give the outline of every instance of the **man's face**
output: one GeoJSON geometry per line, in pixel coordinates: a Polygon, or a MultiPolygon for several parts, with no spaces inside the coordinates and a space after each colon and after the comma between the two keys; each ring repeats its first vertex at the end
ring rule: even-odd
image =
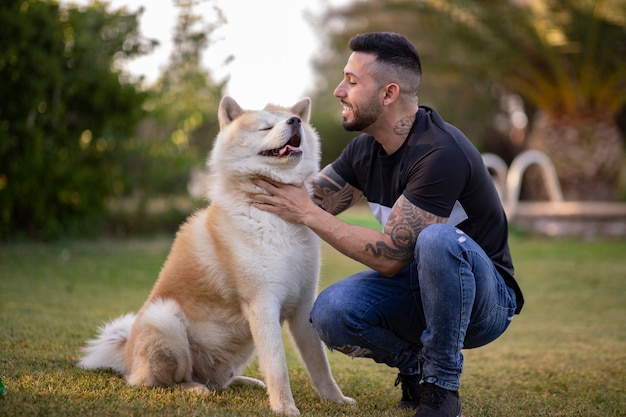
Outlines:
{"type": "Polygon", "coordinates": [[[344,77],[334,91],[334,96],[339,98],[343,106],[342,115],[344,128],[349,131],[364,131],[376,121],[382,111],[382,103],[381,88],[373,77],[371,67],[376,59],[376,55],[359,52],[354,52],[350,57],[344,69],[344,77]]]}

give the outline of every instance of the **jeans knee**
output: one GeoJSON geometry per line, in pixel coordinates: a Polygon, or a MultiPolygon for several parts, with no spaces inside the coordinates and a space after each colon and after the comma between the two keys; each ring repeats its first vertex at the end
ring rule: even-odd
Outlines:
{"type": "Polygon", "coordinates": [[[338,318],[342,313],[337,309],[336,304],[331,296],[329,296],[328,289],[321,292],[315,302],[310,313],[310,321],[313,327],[322,341],[327,344],[330,343],[331,336],[330,334],[334,326],[336,326],[338,318]]]}
{"type": "Polygon", "coordinates": [[[446,232],[451,226],[446,224],[440,223],[436,223],[438,224],[433,224],[423,229],[418,236],[417,243],[423,245],[433,241],[438,241],[441,234],[446,232]]]}
{"type": "Polygon", "coordinates": [[[439,252],[442,248],[446,246],[450,236],[456,236],[457,227],[445,224],[433,224],[422,230],[418,236],[415,248],[415,253],[416,259],[420,253],[424,254],[425,252],[432,251],[439,252]]]}

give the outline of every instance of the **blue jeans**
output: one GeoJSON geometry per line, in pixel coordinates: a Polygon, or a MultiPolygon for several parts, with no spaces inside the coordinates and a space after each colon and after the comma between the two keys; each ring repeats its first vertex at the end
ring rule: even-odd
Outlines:
{"type": "Polygon", "coordinates": [[[516,306],[515,293],[506,284],[483,249],[461,230],[447,224],[436,224],[428,227],[421,232],[416,242],[414,262],[394,277],[386,277],[373,270],[359,272],[332,285],[321,292],[311,312],[311,321],[323,342],[332,350],[337,350],[354,357],[366,357],[399,369],[404,374],[422,374],[422,379],[449,390],[458,390],[463,364],[462,348],[475,348],[493,341],[503,333],[513,318],[516,306]]]}

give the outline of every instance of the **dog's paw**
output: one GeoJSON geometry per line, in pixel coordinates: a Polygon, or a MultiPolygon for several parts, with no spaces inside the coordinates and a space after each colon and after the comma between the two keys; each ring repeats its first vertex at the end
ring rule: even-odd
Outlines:
{"type": "Polygon", "coordinates": [[[334,401],[336,403],[340,405],[356,405],[356,400],[350,397],[343,396],[339,399],[334,401]]]}
{"type": "Polygon", "coordinates": [[[256,386],[264,389],[266,388],[266,384],[262,381],[254,378],[242,376],[236,376],[231,380],[230,384],[249,386],[256,386]]]}
{"type": "Polygon", "coordinates": [[[327,401],[335,403],[341,405],[355,405],[357,401],[350,397],[344,396],[340,389],[334,384],[326,387],[328,389],[320,389],[319,392],[321,398],[327,401]]]}
{"type": "Polygon", "coordinates": [[[300,415],[300,412],[298,408],[293,404],[281,404],[281,405],[273,407],[272,406],[272,411],[277,414],[286,415],[300,415]]]}
{"type": "Polygon", "coordinates": [[[211,390],[205,385],[195,382],[184,382],[180,384],[180,386],[183,390],[188,391],[195,393],[206,394],[211,392],[211,390]]]}

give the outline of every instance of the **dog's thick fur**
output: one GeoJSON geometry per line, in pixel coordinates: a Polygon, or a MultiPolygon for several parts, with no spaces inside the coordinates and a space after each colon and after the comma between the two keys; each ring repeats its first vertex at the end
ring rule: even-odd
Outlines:
{"type": "Polygon", "coordinates": [[[97,338],[88,342],[78,366],[89,369],[110,368],[125,376],[129,384],[134,386],[171,387],[177,386],[202,391],[227,387],[232,383],[265,386],[261,381],[240,375],[256,349],[260,368],[266,383],[271,408],[276,413],[299,414],[290,387],[280,325],[286,321],[314,384],[322,398],[341,404],[353,404],[354,400],[343,395],[333,379],[322,344],[307,319],[317,290],[319,267],[319,240],[307,227],[286,222],[275,215],[253,208],[247,193],[261,191],[252,182],[252,178],[265,177],[282,183],[303,184],[319,170],[319,137],[309,124],[310,100],[304,99],[290,108],[269,105],[259,111],[243,110],[231,97],[223,97],[218,114],[220,129],[208,162],[209,207],[193,215],[182,225],[151,294],[139,312],[121,317],[102,327],[97,338]]]}

